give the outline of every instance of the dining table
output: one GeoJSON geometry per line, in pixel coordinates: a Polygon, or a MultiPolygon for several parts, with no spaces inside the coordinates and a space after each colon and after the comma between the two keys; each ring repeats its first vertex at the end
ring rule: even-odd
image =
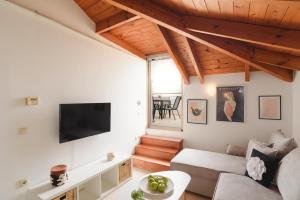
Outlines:
{"type": "Polygon", "coordinates": [[[165,107],[170,106],[171,104],[171,100],[169,96],[167,97],[157,96],[159,97],[154,97],[152,98],[153,100],[153,122],[155,117],[156,111],[157,109],[159,113],[159,118],[162,119],[164,118],[163,112],[165,107]],[[157,108],[154,108],[156,104],[157,106],[158,104],[157,108]]]}

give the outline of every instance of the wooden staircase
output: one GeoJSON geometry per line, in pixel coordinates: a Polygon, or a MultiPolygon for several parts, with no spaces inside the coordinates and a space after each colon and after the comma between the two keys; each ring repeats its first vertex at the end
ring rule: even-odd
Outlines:
{"type": "Polygon", "coordinates": [[[177,138],[170,138],[157,136],[147,135],[143,135],[140,140],[140,144],[135,147],[135,152],[133,156],[133,163],[134,167],[135,167],[149,171],[155,172],[160,171],[170,170],[170,162],[183,147],[183,139],[177,138]]]}

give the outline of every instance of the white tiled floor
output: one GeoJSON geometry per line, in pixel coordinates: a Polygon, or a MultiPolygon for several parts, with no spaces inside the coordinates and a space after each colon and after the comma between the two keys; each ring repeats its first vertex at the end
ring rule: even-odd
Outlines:
{"type": "MultiPolygon", "coordinates": [[[[186,200],[211,200],[205,197],[203,197],[199,195],[188,192],[186,194],[186,200]]],[[[140,169],[134,168],[133,173],[133,178],[141,177],[149,173],[150,172],[146,171],[140,169]]],[[[104,199],[112,199],[113,193],[111,194],[104,199]]]]}
{"type": "Polygon", "coordinates": [[[168,127],[175,127],[180,128],[181,126],[181,120],[177,114],[175,110],[174,112],[175,116],[175,120],[172,114],[170,118],[169,119],[169,115],[168,114],[165,118],[161,119],[160,119],[158,114],[157,113],[155,119],[154,123],[152,120],[151,125],[155,126],[168,127]]]}

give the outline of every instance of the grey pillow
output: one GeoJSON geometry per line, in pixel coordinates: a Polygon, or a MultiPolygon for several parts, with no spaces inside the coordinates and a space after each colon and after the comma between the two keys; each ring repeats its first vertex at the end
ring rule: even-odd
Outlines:
{"type": "MultiPolygon", "coordinates": [[[[270,144],[268,143],[264,143],[266,142],[259,141],[255,139],[250,139],[248,143],[248,145],[246,155],[246,156],[247,161],[251,156],[252,152],[255,147],[261,147],[261,149],[264,147],[270,147],[270,144]]],[[[268,152],[267,152],[263,152],[261,153],[268,154],[268,152]]]]}
{"type": "Polygon", "coordinates": [[[272,143],[273,143],[273,148],[277,150],[278,151],[277,158],[280,160],[291,151],[295,148],[295,143],[293,138],[289,138],[285,137],[283,133],[279,130],[272,134],[269,142],[272,143]]]}

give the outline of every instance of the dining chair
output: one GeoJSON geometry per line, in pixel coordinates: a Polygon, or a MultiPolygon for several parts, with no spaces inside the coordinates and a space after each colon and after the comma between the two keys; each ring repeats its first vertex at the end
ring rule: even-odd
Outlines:
{"type": "MultiPolygon", "coordinates": [[[[167,109],[165,109],[171,107],[171,101],[169,97],[164,99],[161,101],[162,106],[161,104],[162,116],[162,118],[165,118],[166,117],[167,109]]],[[[170,112],[169,114],[169,119],[170,117],[170,112]]]]}
{"type": "Polygon", "coordinates": [[[161,109],[160,100],[156,99],[154,98],[156,97],[152,97],[152,114],[153,122],[155,122],[155,119],[156,111],[160,112],[159,113],[159,118],[162,119],[161,113],[161,109]]]}
{"type": "Polygon", "coordinates": [[[178,110],[179,105],[182,97],[180,96],[176,96],[176,98],[173,105],[171,105],[168,107],[164,108],[164,110],[169,112],[169,119],[171,114],[171,112],[174,118],[175,121],[176,119],[174,113],[174,111],[177,111],[177,113],[180,119],[181,117],[178,110]]]}

